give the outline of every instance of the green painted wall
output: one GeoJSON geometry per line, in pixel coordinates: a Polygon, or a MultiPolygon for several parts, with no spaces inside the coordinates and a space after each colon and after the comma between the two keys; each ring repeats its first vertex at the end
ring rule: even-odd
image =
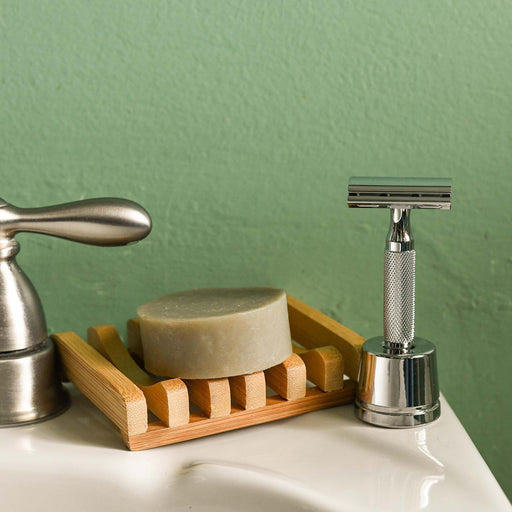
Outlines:
{"type": "Polygon", "coordinates": [[[112,322],[120,327],[140,303],[170,291],[203,286],[275,285],[321,309],[367,337],[381,333],[382,254],[388,219],[386,211],[348,210],[344,203],[349,175],[450,176],[454,178],[453,212],[416,212],[414,223],[418,251],[417,333],[434,341],[439,349],[441,388],[503,487],[512,495],[511,411],[512,251],[511,236],[512,210],[512,4],[504,1],[242,1],[0,1],[0,98],[1,196],[19,206],[36,206],[95,196],[121,196],[140,201],[152,214],[155,229],[145,243],[124,248],[100,249],[35,235],[19,235],[23,250],[18,259],[41,293],[51,331],[73,329],[83,334],[88,325],[112,322]]]}

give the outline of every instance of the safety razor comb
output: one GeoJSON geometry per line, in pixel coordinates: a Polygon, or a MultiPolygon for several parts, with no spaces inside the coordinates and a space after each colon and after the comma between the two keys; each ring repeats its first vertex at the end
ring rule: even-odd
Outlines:
{"type": "Polygon", "coordinates": [[[415,265],[416,255],[410,224],[410,210],[415,209],[434,209],[449,210],[451,206],[451,178],[389,178],[353,177],[349,179],[348,194],[348,206],[352,208],[390,208],[391,222],[387,238],[384,259],[384,335],[369,339],[363,344],[356,401],[356,411],[359,418],[368,423],[384,427],[401,428],[413,427],[432,422],[440,416],[439,390],[435,346],[429,341],[415,336],[414,330],[415,308],[415,265]]]}

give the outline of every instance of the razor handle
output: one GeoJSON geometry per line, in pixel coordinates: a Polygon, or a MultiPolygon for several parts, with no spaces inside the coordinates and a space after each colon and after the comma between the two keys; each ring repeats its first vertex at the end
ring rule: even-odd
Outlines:
{"type": "Polygon", "coordinates": [[[412,344],[414,337],[415,293],[415,259],[416,253],[413,249],[397,253],[386,249],[384,259],[384,339],[390,349],[406,349],[412,344]]]}
{"type": "Polygon", "coordinates": [[[410,347],[414,338],[415,290],[415,257],[414,242],[410,225],[410,209],[392,208],[391,213],[390,226],[388,234],[384,260],[384,340],[389,349],[404,350],[410,347]]]}

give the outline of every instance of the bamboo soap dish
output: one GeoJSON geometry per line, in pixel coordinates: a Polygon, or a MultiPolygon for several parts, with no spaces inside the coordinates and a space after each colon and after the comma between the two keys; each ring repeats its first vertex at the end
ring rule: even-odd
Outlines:
{"type": "MultiPolygon", "coordinates": [[[[363,338],[320,312],[288,295],[288,311],[294,352],[285,362],[264,371],[230,378],[191,380],[174,379],[158,380],[145,372],[136,362],[136,354],[132,355],[121,340],[114,326],[106,325],[88,328],[88,343],[72,331],[59,333],[52,336],[59,350],[65,376],[105,414],[119,428],[123,441],[130,450],[141,450],[175,443],[290,417],[320,409],[353,402],[363,338]],[[160,420],[148,422],[148,410],[160,420]],[[202,411],[190,413],[190,403],[194,404],[202,411]],[[277,393],[267,397],[267,388],[277,393]],[[306,386],[308,380],[314,387],[306,386]]],[[[138,320],[128,320],[128,347],[139,346],[138,320]]]]}

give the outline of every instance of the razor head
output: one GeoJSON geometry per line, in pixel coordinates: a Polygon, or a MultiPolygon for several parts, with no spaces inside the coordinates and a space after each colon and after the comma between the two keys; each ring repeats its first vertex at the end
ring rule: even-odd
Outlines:
{"type": "Polygon", "coordinates": [[[451,209],[451,202],[452,180],[448,178],[394,178],[372,177],[351,177],[349,181],[347,202],[349,207],[356,208],[389,208],[412,209],[438,209],[447,210],[451,209]]]}

